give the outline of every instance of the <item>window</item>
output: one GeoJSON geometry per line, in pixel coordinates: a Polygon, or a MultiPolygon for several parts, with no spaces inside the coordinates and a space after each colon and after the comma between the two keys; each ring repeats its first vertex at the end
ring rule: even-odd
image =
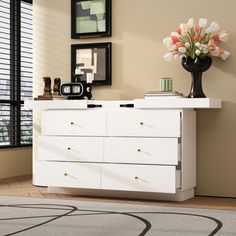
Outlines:
{"type": "Polygon", "coordinates": [[[32,111],[24,109],[22,105],[25,99],[32,99],[32,1],[28,0],[0,0],[0,148],[29,146],[32,142],[32,111]]]}

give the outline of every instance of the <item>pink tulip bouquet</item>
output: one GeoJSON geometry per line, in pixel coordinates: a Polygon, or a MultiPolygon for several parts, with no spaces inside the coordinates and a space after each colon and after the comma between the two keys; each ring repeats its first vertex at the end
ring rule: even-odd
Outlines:
{"type": "Polygon", "coordinates": [[[199,23],[195,23],[193,19],[189,19],[187,23],[183,23],[177,28],[175,32],[172,32],[170,37],[166,37],[163,41],[164,45],[166,45],[168,52],[164,55],[164,59],[169,62],[175,58],[179,58],[181,59],[191,57],[193,60],[197,58],[203,59],[203,58],[212,56],[219,57],[224,60],[229,59],[230,53],[225,50],[220,46],[222,42],[228,42],[229,36],[227,32],[223,30],[220,30],[219,23],[213,22],[207,27],[207,19],[201,17],[198,22],[199,23]]]}

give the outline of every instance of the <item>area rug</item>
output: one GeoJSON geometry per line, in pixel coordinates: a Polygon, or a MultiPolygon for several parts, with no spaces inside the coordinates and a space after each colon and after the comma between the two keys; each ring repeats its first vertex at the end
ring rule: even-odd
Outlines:
{"type": "Polygon", "coordinates": [[[170,236],[192,236],[214,235],[231,236],[236,235],[236,211],[230,211],[203,209],[199,209],[176,207],[160,206],[157,204],[152,205],[143,203],[142,204],[128,203],[115,203],[104,200],[60,200],[26,197],[4,196],[0,196],[0,235],[18,235],[41,236],[138,236],[163,236],[161,235],[170,236]]]}

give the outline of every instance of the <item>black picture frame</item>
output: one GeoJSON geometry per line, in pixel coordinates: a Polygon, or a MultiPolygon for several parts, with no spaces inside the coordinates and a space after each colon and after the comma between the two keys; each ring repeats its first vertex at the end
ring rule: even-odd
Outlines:
{"type": "Polygon", "coordinates": [[[75,44],[71,45],[71,82],[75,82],[76,77],[75,69],[81,70],[83,74],[80,78],[80,81],[86,81],[87,73],[91,73],[94,75],[94,79],[91,85],[111,85],[112,81],[112,42],[107,42],[105,43],[99,43],[79,44],[75,44]]]}
{"type": "Polygon", "coordinates": [[[112,11],[111,0],[71,0],[71,38],[74,39],[83,38],[100,37],[104,37],[111,36],[111,23],[112,11]]]}

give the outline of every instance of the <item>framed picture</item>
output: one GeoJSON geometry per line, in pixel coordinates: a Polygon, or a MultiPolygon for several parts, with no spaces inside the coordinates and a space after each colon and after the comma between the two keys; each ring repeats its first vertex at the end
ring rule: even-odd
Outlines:
{"type": "Polygon", "coordinates": [[[88,77],[93,77],[92,85],[111,85],[112,78],[111,65],[111,57],[112,59],[111,53],[112,45],[109,41],[109,43],[103,43],[83,44],[79,44],[71,45],[71,81],[74,82],[76,74],[81,74],[80,79],[82,81],[87,81],[88,77]]]}
{"type": "Polygon", "coordinates": [[[78,38],[101,37],[107,36],[111,36],[111,0],[71,0],[71,38],[75,39],[78,38]]]}

